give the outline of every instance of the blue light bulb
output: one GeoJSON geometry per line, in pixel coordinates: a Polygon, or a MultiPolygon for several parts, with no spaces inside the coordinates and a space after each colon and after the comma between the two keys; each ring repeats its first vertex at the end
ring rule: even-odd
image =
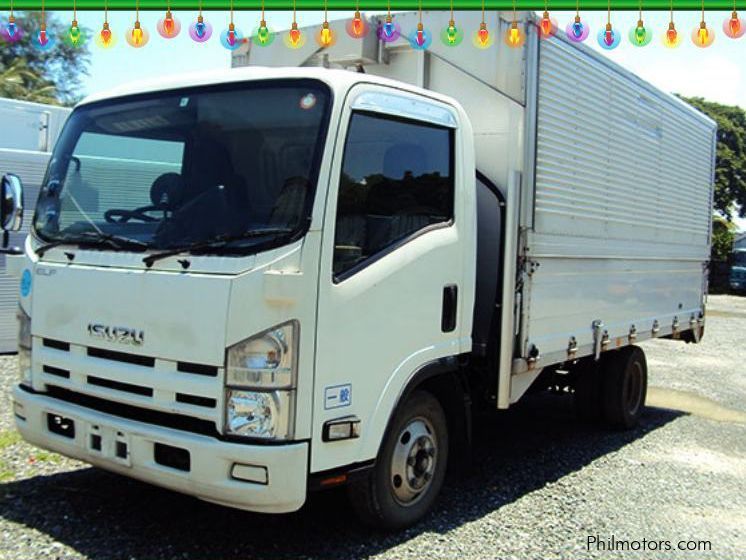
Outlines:
{"type": "Polygon", "coordinates": [[[386,37],[391,37],[393,33],[394,29],[394,26],[392,22],[388,21],[384,24],[384,33],[388,36],[386,37]]]}
{"type": "Polygon", "coordinates": [[[576,38],[580,38],[582,36],[583,32],[583,24],[580,22],[574,22],[572,25],[572,29],[573,33],[576,38]]]}
{"type": "Polygon", "coordinates": [[[195,26],[195,31],[197,35],[199,38],[203,38],[205,34],[206,27],[204,22],[202,21],[198,21],[195,26]]]}

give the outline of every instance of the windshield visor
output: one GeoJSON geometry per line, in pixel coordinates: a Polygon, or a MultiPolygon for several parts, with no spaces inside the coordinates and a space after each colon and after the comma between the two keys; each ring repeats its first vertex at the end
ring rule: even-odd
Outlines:
{"type": "Polygon", "coordinates": [[[327,127],[330,99],[329,88],[315,80],[274,80],[161,92],[144,96],[117,99],[81,107],[72,113],[56,146],[39,196],[34,222],[35,234],[44,241],[96,244],[96,239],[115,236],[133,243],[101,244],[106,250],[165,249],[184,247],[217,238],[236,239],[213,250],[244,255],[271,244],[277,245],[307,230],[327,127]]]}

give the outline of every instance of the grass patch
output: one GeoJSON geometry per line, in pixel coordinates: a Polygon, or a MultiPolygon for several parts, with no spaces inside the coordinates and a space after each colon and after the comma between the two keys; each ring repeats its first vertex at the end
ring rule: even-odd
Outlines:
{"type": "Polygon", "coordinates": [[[9,430],[0,432],[0,450],[6,449],[22,441],[20,434],[14,430],[9,430]]]}

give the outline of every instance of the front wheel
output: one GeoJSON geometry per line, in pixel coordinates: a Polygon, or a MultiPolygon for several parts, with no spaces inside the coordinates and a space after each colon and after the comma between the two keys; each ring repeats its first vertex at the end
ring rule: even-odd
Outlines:
{"type": "Polygon", "coordinates": [[[445,414],[438,400],[430,392],[416,391],[398,409],[385,436],[374,468],[363,478],[351,484],[348,488],[351,503],[361,520],[370,525],[385,529],[400,529],[414,524],[428,512],[437,498],[445,477],[448,455],[448,434],[445,414]]]}

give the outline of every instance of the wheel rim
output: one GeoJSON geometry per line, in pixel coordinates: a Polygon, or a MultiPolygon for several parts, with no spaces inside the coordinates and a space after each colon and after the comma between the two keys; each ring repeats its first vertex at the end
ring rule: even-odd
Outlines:
{"type": "Polygon", "coordinates": [[[406,506],[412,505],[421,499],[427,492],[432,482],[438,458],[437,444],[432,425],[426,418],[415,418],[405,425],[399,434],[392,456],[390,482],[395,500],[400,504],[406,506]]]}
{"type": "Polygon", "coordinates": [[[625,380],[623,397],[627,410],[630,415],[635,415],[638,411],[642,403],[642,396],[643,374],[642,368],[639,362],[634,362],[629,370],[625,380]]]}

